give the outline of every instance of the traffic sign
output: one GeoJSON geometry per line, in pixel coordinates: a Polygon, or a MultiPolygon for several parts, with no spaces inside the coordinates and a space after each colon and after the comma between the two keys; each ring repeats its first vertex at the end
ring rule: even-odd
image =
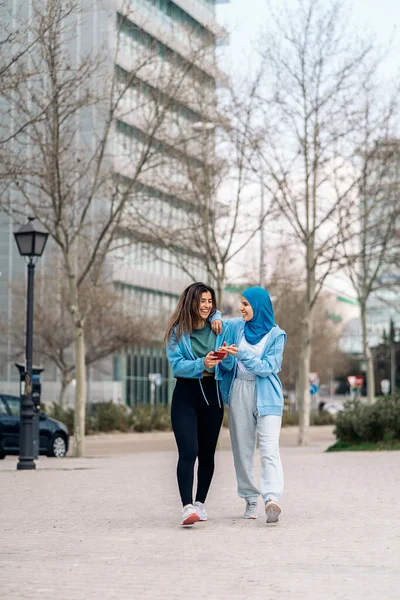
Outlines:
{"type": "Polygon", "coordinates": [[[318,393],[319,389],[320,380],[318,372],[309,372],[308,375],[308,380],[310,385],[309,390],[310,395],[315,395],[318,393]]]}
{"type": "Polygon", "coordinates": [[[308,377],[309,383],[311,384],[315,384],[319,385],[319,373],[317,372],[309,372],[308,377]]]}
{"type": "Polygon", "coordinates": [[[390,381],[387,379],[382,379],[380,383],[382,393],[385,395],[386,395],[389,393],[390,389],[390,381]]]}
{"type": "Polygon", "coordinates": [[[148,377],[150,382],[155,384],[157,386],[161,386],[162,384],[162,374],[160,373],[149,373],[148,377]]]}
{"type": "Polygon", "coordinates": [[[365,377],[356,375],[357,376],[348,376],[347,379],[349,384],[351,388],[362,388],[364,383],[364,378],[365,377]]]}

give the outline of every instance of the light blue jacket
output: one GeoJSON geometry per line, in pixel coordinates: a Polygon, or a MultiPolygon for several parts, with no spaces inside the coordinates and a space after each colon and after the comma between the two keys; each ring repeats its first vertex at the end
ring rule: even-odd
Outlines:
{"type": "MultiPolygon", "coordinates": [[[[174,377],[201,379],[205,370],[204,359],[196,357],[192,349],[190,337],[187,333],[184,333],[177,343],[174,333],[166,345],[166,352],[172,371],[174,377]]],[[[222,333],[216,337],[215,350],[219,348],[227,331],[227,324],[223,323],[222,333]]],[[[222,361],[228,370],[232,369],[234,365],[234,358],[229,356],[222,361]]],[[[222,380],[222,374],[218,364],[216,365],[215,372],[215,376],[217,380],[222,380]]],[[[221,314],[218,310],[212,320],[221,319],[221,314]]]]}
{"type": "MultiPolygon", "coordinates": [[[[281,382],[277,374],[281,369],[284,348],[286,341],[286,333],[276,325],[272,329],[260,359],[249,351],[241,350],[235,355],[233,363],[222,361],[220,364],[223,375],[220,390],[224,402],[229,405],[233,384],[237,373],[239,359],[248,371],[256,375],[257,397],[257,411],[260,416],[271,415],[281,416],[283,411],[283,395],[281,382]]],[[[229,345],[234,344],[239,346],[244,334],[244,320],[240,318],[235,318],[224,321],[224,340],[229,345]]]]}

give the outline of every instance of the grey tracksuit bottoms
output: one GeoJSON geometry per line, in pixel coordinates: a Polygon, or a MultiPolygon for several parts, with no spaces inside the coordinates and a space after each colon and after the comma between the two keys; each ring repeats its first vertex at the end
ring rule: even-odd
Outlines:
{"type": "Polygon", "coordinates": [[[234,382],[229,405],[229,425],[239,496],[251,502],[256,502],[260,492],[265,503],[270,500],[277,502],[283,491],[284,481],[279,449],[279,440],[282,417],[274,415],[260,416],[257,411],[256,402],[256,379],[254,374],[239,372],[234,382]],[[259,438],[261,465],[260,491],[254,483],[254,461],[257,433],[259,438]]]}

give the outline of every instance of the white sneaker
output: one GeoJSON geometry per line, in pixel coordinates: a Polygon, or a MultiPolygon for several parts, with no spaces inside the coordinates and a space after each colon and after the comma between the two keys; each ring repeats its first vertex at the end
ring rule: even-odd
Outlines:
{"type": "Polygon", "coordinates": [[[194,507],[199,517],[199,520],[202,521],[207,521],[207,512],[205,506],[205,504],[195,500],[194,507]]]}
{"type": "Polygon", "coordinates": [[[193,504],[189,504],[182,508],[182,525],[192,525],[197,522],[201,520],[193,504]]]}
{"type": "Polygon", "coordinates": [[[281,514],[281,510],[277,503],[271,500],[267,502],[265,506],[266,520],[267,523],[275,523],[279,521],[279,515],[281,514]]]}
{"type": "Polygon", "coordinates": [[[258,517],[257,506],[257,502],[252,502],[246,501],[246,508],[245,512],[243,516],[244,519],[257,519],[258,517]]]}

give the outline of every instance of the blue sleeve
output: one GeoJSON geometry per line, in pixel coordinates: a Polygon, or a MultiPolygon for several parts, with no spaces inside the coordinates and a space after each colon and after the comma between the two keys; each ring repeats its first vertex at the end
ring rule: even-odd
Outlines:
{"type": "Polygon", "coordinates": [[[237,331],[237,327],[239,323],[243,321],[243,318],[231,318],[223,321],[223,340],[221,341],[226,341],[227,345],[233,345],[236,341],[237,331]]]}
{"type": "Polygon", "coordinates": [[[167,357],[170,363],[173,374],[176,377],[191,378],[200,378],[205,368],[204,362],[203,358],[193,359],[186,359],[183,354],[179,344],[173,338],[166,344],[166,349],[167,357]]]}
{"type": "MultiPolygon", "coordinates": [[[[235,331],[233,327],[230,327],[229,323],[234,324],[238,321],[242,320],[238,318],[223,321],[223,331],[221,335],[220,345],[222,345],[225,340],[228,346],[235,343],[235,331]]],[[[234,368],[235,362],[235,357],[229,355],[219,363],[219,367],[223,370],[229,372],[234,368]]]]}
{"type": "Polygon", "coordinates": [[[223,370],[228,372],[232,370],[234,366],[235,362],[235,360],[234,356],[228,355],[227,357],[220,362],[218,366],[223,370]]]}
{"type": "Polygon", "coordinates": [[[217,309],[215,313],[210,319],[209,318],[210,322],[212,322],[216,320],[222,320],[222,315],[221,311],[217,309]]]}
{"type": "Polygon", "coordinates": [[[286,336],[285,334],[280,334],[275,340],[272,346],[268,351],[266,356],[262,358],[258,358],[250,352],[245,350],[240,350],[236,355],[237,359],[241,361],[249,372],[261,377],[267,377],[272,374],[280,371],[283,357],[283,352],[285,344],[286,336]]]}

